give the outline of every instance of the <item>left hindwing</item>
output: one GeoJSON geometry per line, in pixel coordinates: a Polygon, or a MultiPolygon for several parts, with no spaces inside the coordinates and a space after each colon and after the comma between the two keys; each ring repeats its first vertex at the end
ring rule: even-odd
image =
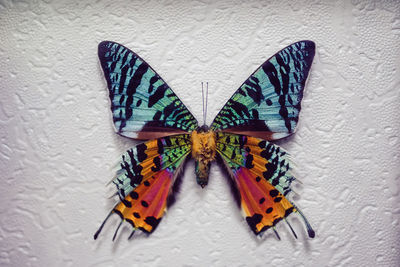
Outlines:
{"type": "Polygon", "coordinates": [[[101,64],[108,86],[115,131],[124,136],[137,139],[150,139],[193,131],[197,128],[197,121],[177,96],[159,75],[141,58],[136,54],[127,48],[117,43],[107,41],[99,43],[98,53],[101,64]]]}
{"type": "Polygon", "coordinates": [[[151,140],[137,145],[137,146],[130,149],[123,154],[119,169],[116,173],[116,175],[112,182],[117,186],[117,193],[121,199],[125,198],[128,194],[140,184],[159,171],[166,169],[171,173],[175,173],[176,169],[180,166],[182,162],[191,151],[190,135],[186,134],[172,136],[151,140]]]}
{"type": "Polygon", "coordinates": [[[150,233],[154,231],[165,212],[172,189],[177,176],[186,158],[191,153],[190,135],[186,134],[170,136],[145,142],[130,149],[123,155],[119,168],[113,181],[117,188],[117,194],[121,201],[115,206],[98,230],[94,237],[96,239],[110,215],[114,213],[118,214],[122,218],[121,225],[123,221],[129,222],[133,227],[133,232],[137,229],[150,233]]]}
{"type": "Polygon", "coordinates": [[[273,56],[261,65],[240,87],[228,101],[216,117],[211,125],[211,129],[215,131],[219,130],[258,137],[269,140],[273,140],[285,137],[293,133],[297,125],[305,83],[315,54],[315,44],[311,41],[300,41],[285,48],[273,56]]]}

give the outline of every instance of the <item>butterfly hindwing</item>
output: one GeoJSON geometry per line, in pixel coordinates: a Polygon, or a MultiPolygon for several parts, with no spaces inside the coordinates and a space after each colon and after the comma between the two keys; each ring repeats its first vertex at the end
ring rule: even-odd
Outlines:
{"type": "MultiPolygon", "coordinates": [[[[123,221],[127,221],[136,229],[140,229],[146,232],[151,233],[155,229],[162,217],[166,209],[168,198],[172,191],[173,184],[181,166],[190,152],[190,137],[187,133],[181,135],[169,136],[144,142],[129,150],[122,156],[122,160],[120,164],[120,168],[112,182],[116,185],[117,191],[120,201],[111,212],[120,215],[123,221]]],[[[96,239],[104,224],[105,220],[95,236],[96,239]]]]}
{"type": "Polygon", "coordinates": [[[178,134],[192,131],[197,128],[197,121],[176,95],[159,75],[142,59],[136,54],[127,48],[117,43],[107,41],[99,43],[98,53],[101,64],[108,86],[111,103],[111,107],[115,128],[118,133],[124,136],[137,139],[150,139],[162,137],[168,135],[178,134]]]}
{"type": "Polygon", "coordinates": [[[293,133],[296,127],[300,110],[304,87],[315,53],[315,44],[311,41],[300,41],[285,48],[273,56],[261,65],[239,88],[228,101],[218,114],[211,125],[211,129],[215,131],[220,130],[259,137],[264,139],[271,140],[279,139],[287,136],[293,133]]]}
{"type": "MultiPolygon", "coordinates": [[[[228,170],[240,195],[240,201],[241,207],[247,222],[256,235],[274,226],[281,220],[285,218],[297,209],[286,197],[291,190],[290,186],[292,181],[295,179],[291,173],[291,164],[287,153],[277,146],[265,140],[254,137],[221,132],[217,132],[217,151],[228,170]]],[[[308,235],[313,236],[313,232],[310,226],[308,235]]],[[[307,228],[309,227],[308,221],[306,222],[307,228]]]]}

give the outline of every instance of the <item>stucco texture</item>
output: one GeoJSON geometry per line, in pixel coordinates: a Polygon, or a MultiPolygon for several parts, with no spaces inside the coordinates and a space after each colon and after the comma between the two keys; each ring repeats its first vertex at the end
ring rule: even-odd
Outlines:
{"type": "Polygon", "coordinates": [[[399,138],[400,122],[400,3],[396,1],[288,1],[50,1],[0,1],[0,266],[400,266],[400,142],[399,138]],[[112,168],[124,151],[138,142],[114,134],[106,84],[97,55],[97,44],[106,39],[124,44],[145,59],[165,80],[198,119],[202,123],[201,82],[208,81],[210,94],[207,122],[211,121],[230,96],[261,63],[286,45],[304,39],[313,40],[317,46],[316,55],[304,96],[297,134],[278,143],[290,152],[296,164],[296,175],[303,182],[294,187],[299,196],[294,199],[317,232],[314,239],[309,239],[299,217],[292,214],[289,218],[299,237],[296,241],[285,223],[278,224],[277,229],[282,239],[278,241],[272,231],[267,231],[261,239],[254,236],[237,207],[222,169],[213,164],[209,184],[204,190],[196,184],[193,161],[187,164],[183,174],[183,182],[176,201],[152,235],[138,235],[129,241],[130,226],[124,223],[115,242],[110,241],[119,222],[118,216],[111,217],[97,241],[92,236],[117,200],[107,198],[114,188],[104,186],[113,176],[112,168]]]}

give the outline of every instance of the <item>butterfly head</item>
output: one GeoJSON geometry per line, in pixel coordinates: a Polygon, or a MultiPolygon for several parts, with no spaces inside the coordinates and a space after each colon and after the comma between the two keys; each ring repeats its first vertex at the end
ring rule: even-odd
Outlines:
{"type": "Polygon", "coordinates": [[[209,131],[209,127],[208,126],[204,124],[205,125],[201,125],[203,126],[197,128],[197,132],[200,133],[205,133],[209,131]]]}

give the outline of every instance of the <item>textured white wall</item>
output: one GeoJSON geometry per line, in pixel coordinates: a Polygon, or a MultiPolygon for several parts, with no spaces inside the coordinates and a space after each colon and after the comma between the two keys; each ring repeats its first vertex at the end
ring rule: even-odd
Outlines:
{"type": "Polygon", "coordinates": [[[9,266],[316,266],[398,266],[400,261],[400,167],[399,163],[400,97],[400,3],[395,1],[281,1],[124,1],[0,1],[0,177],[0,265],[9,266]],[[297,163],[297,174],[304,184],[295,188],[301,196],[295,199],[316,230],[316,239],[308,239],[301,221],[295,216],[289,217],[300,238],[295,241],[285,224],[278,224],[281,242],[269,231],[260,239],[254,237],[235,204],[225,179],[217,166],[213,166],[209,186],[203,190],[196,185],[193,163],[186,165],[180,195],[152,236],[139,235],[130,241],[126,240],[130,232],[128,224],[122,229],[115,243],[110,241],[119,220],[116,215],[108,223],[97,241],[93,241],[93,234],[115,202],[106,198],[108,192],[105,185],[113,176],[111,169],[121,153],[136,143],[113,133],[106,86],[97,56],[97,44],[103,40],[117,41],[137,52],[164,78],[200,121],[202,112],[200,81],[210,82],[209,123],[228,98],[259,64],[286,45],[302,39],[310,39],[317,43],[317,53],[304,98],[298,133],[279,143],[290,152],[297,163]]]}

